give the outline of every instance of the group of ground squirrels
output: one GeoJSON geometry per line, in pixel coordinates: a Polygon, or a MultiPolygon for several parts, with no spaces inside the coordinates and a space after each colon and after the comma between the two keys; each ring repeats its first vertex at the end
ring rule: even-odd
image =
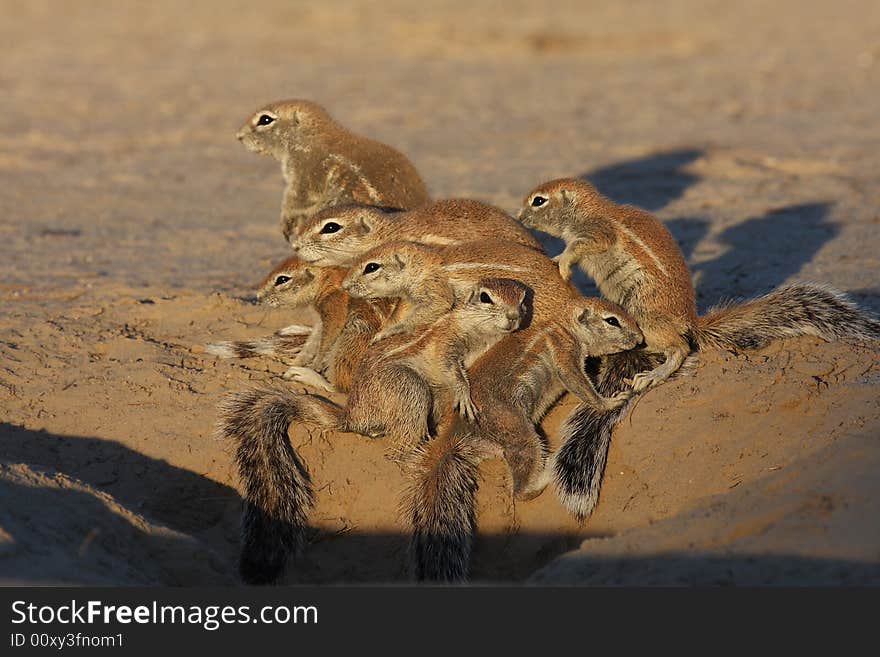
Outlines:
{"type": "Polygon", "coordinates": [[[259,340],[212,343],[207,350],[222,358],[271,357],[290,365],[283,378],[299,383],[232,393],[222,404],[220,433],[233,444],[245,500],[239,573],[246,583],[270,583],[279,581],[291,557],[304,548],[313,493],[310,472],[291,445],[287,431],[293,422],[383,439],[408,478],[403,507],[411,532],[409,559],[415,580],[457,582],[466,580],[476,522],[474,505],[479,464],[486,458],[502,458],[510,469],[513,496],[528,501],[552,482],[562,503],[581,520],[589,516],[597,503],[611,432],[634,396],[674,376],[693,352],[706,348],[755,349],[779,338],[810,334],[825,339],[880,340],[880,322],[859,309],[840,292],[823,285],[796,282],[749,301],[721,306],[699,317],[690,272],[673,237],[656,217],[638,208],[616,204],[582,179],[560,179],[542,184],[526,195],[517,217],[475,199],[431,200],[416,167],[396,149],[348,131],[316,103],[299,100],[271,103],[255,112],[236,135],[249,150],[277,158],[285,181],[280,226],[295,254],[274,268],[259,285],[258,300],[278,307],[313,309],[319,318],[314,326],[287,326],[259,340]],[[553,454],[537,426],[565,391],[581,402],[562,425],[553,454]],[[578,265],[595,283],[604,298],[584,297],[570,282],[572,266],[578,265]],[[566,246],[558,257],[549,258],[529,228],[561,238],[566,246]],[[335,403],[325,394],[348,393],[345,403],[335,403]]]}

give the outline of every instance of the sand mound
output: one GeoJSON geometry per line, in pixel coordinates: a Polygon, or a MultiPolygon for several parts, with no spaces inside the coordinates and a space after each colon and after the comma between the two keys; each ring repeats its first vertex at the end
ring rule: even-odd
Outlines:
{"type": "Polygon", "coordinates": [[[112,496],[56,471],[38,469],[25,464],[0,462],[0,496],[5,501],[0,510],[0,585],[21,584],[66,585],[185,585],[231,582],[229,574],[219,558],[193,538],[153,523],[117,502],[112,496]]]}
{"type": "MultiPolygon", "coordinates": [[[[268,268],[290,253],[276,228],[282,183],[277,163],[241,149],[233,132],[258,104],[282,97],[314,98],[348,127],[396,146],[415,162],[436,197],[474,197],[515,211],[527,189],[554,176],[584,176],[615,200],[656,211],[677,239],[691,267],[701,308],[725,296],[758,294],[795,279],[828,282],[880,313],[880,164],[875,136],[880,104],[877,0],[853,0],[845,10],[819,2],[566,3],[563,21],[543,3],[523,2],[505,13],[471,2],[449,0],[443,9],[398,2],[379,10],[346,0],[324,8],[264,0],[259,11],[242,12],[230,2],[115,4],[99,0],[87,3],[17,3],[0,25],[4,110],[0,115],[0,445],[0,581],[217,584],[234,577],[241,503],[228,446],[212,438],[217,404],[226,392],[270,380],[282,368],[257,361],[226,363],[204,354],[199,344],[265,334],[306,319],[242,302],[268,268]]],[[[614,435],[602,498],[594,516],[582,527],[565,513],[550,490],[529,503],[513,504],[503,464],[492,460],[483,466],[473,578],[481,580],[541,582],[876,582],[880,517],[877,511],[878,357],[874,349],[804,340],[789,341],[759,354],[706,353],[694,375],[648,392],[614,435]]],[[[396,515],[402,474],[384,459],[381,442],[296,429],[292,435],[319,487],[309,548],[287,577],[289,582],[398,581],[405,578],[406,529],[396,515]]],[[[548,435],[572,406],[567,400],[547,418],[548,435]]]]}
{"type": "MultiPolygon", "coordinates": [[[[479,535],[474,553],[473,579],[487,581],[522,580],[543,566],[538,582],[735,581],[799,581],[804,574],[817,581],[864,581],[875,575],[867,566],[880,549],[877,518],[876,438],[880,433],[880,359],[875,348],[805,339],[786,341],[755,354],[705,353],[691,374],[646,393],[614,433],[601,501],[595,515],[582,527],[565,512],[550,489],[532,502],[513,504],[507,472],[501,461],[485,462],[478,499],[479,535]],[[580,551],[547,566],[555,558],[585,541],[580,551]]],[[[212,436],[217,404],[227,391],[277,380],[284,367],[259,360],[223,361],[204,353],[201,345],[216,339],[255,336],[309,317],[264,308],[226,295],[118,289],[87,293],[52,321],[32,321],[38,310],[23,302],[3,324],[16,341],[0,344],[7,367],[0,390],[7,413],[0,435],[9,465],[4,471],[2,528],[13,540],[0,562],[4,577],[29,581],[193,583],[228,582],[234,575],[240,506],[230,449],[212,436]],[[89,539],[84,563],[78,552],[89,539]]],[[[311,471],[317,492],[309,548],[290,570],[287,582],[405,581],[406,527],[398,515],[399,494],[405,484],[400,468],[385,459],[382,441],[293,427],[290,438],[311,471]]],[[[574,404],[565,398],[543,423],[549,438],[574,404]]]]}

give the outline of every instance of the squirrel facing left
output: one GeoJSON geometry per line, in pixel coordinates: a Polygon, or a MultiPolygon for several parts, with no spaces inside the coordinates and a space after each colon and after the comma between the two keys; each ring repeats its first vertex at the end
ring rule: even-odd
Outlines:
{"type": "MultiPolygon", "coordinates": [[[[517,218],[525,225],[564,239],[566,247],[556,259],[562,277],[568,279],[572,265],[577,264],[593,279],[604,297],[622,306],[637,321],[644,334],[646,346],[641,352],[608,357],[599,387],[605,395],[621,389],[629,379],[637,392],[663,382],[678,370],[692,351],[709,348],[746,350],[760,348],[778,339],[811,334],[826,340],[845,339],[880,340],[880,322],[858,307],[841,292],[825,285],[795,282],[748,301],[717,306],[701,317],[697,313],[693,286],[686,262],[672,235],[655,216],[639,208],[615,203],[586,181],[566,178],[541,184],[526,195],[517,218]]],[[[602,413],[583,405],[570,416],[563,429],[563,443],[553,459],[558,491],[567,508],[583,520],[595,507],[611,431],[625,409],[602,413]]]]}
{"type": "Polygon", "coordinates": [[[385,299],[366,300],[352,297],[340,285],[348,270],[336,267],[315,267],[293,256],[273,268],[258,286],[257,299],[268,305],[289,308],[311,307],[318,313],[318,320],[313,327],[293,325],[280,330],[273,335],[250,341],[221,342],[207,345],[206,352],[225,358],[243,358],[261,355],[275,358],[292,366],[283,374],[284,378],[331,392],[348,390],[359,363],[374,337],[392,312],[393,302],[385,299]]]}
{"type": "Polygon", "coordinates": [[[287,240],[298,222],[327,207],[356,203],[405,210],[416,208],[429,200],[427,189],[416,168],[407,157],[390,146],[354,133],[337,122],[321,105],[305,100],[286,100],[267,104],[253,113],[237,132],[237,138],[251,151],[271,156],[279,161],[286,185],[282,201],[281,228],[287,240]]]}

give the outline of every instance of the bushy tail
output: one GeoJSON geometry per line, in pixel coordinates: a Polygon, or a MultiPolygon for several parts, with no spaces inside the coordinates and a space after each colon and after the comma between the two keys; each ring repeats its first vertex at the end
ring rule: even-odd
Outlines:
{"type": "Polygon", "coordinates": [[[239,341],[226,341],[208,344],[204,347],[206,352],[221,358],[251,358],[259,356],[266,356],[284,362],[292,361],[300,352],[309,336],[310,328],[294,325],[280,330],[274,334],[253,340],[239,341]]]}
{"type": "Polygon", "coordinates": [[[807,283],[793,283],[751,300],[727,304],[714,308],[699,320],[692,337],[698,348],[714,347],[719,348],[754,349],[763,347],[777,339],[806,335],[813,335],[829,341],[845,338],[880,340],[880,321],[860,309],[841,292],[829,286],[807,283]]]}
{"type": "Polygon", "coordinates": [[[245,507],[242,519],[242,549],[239,562],[239,572],[244,581],[251,584],[266,584],[276,582],[284,572],[289,553],[297,553],[304,545],[308,510],[312,503],[312,488],[307,468],[291,446],[288,436],[288,428],[292,421],[310,422],[329,428],[339,428],[343,410],[325,398],[277,389],[255,389],[231,394],[223,404],[219,431],[224,438],[234,441],[236,448],[235,458],[244,490],[245,507]]]}
{"type": "Polygon", "coordinates": [[[410,557],[414,577],[419,581],[427,581],[452,583],[465,581],[468,574],[473,535],[475,531],[475,495],[477,488],[477,469],[482,458],[480,449],[467,437],[459,436],[448,438],[442,435],[421,448],[412,461],[414,469],[411,478],[412,483],[404,499],[405,509],[412,526],[410,557]]]}
{"type": "MultiPolygon", "coordinates": [[[[629,404],[610,412],[601,412],[586,404],[581,404],[567,417],[560,430],[561,445],[553,457],[553,472],[557,494],[564,506],[580,520],[587,518],[593,511],[597,504],[613,428],[625,414],[629,404]]],[[[641,351],[630,351],[605,357],[598,375],[597,390],[602,394],[608,396],[625,388],[624,380],[641,371],[649,370],[657,365],[658,357],[641,351]]]]}

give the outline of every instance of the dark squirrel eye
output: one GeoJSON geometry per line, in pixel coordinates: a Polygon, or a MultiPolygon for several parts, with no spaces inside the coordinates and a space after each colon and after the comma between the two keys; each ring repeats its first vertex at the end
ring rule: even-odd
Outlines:
{"type": "Polygon", "coordinates": [[[480,297],[480,301],[485,304],[493,304],[493,302],[490,296],[490,295],[485,292],[481,292],[480,297]]]}
{"type": "Polygon", "coordinates": [[[328,222],[322,227],[320,232],[323,234],[327,234],[334,233],[340,230],[341,226],[334,222],[328,222]]]}
{"type": "Polygon", "coordinates": [[[620,327],[620,324],[617,318],[613,316],[609,316],[611,317],[604,318],[604,321],[610,325],[616,327],[620,327]]]}
{"type": "Polygon", "coordinates": [[[364,274],[368,274],[377,271],[381,266],[380,264],[373,262],[367,264],[363,270],[364,274]]]}
{"type": "Polygon", "coordinates": [[[281,275],[276,278],[275,282],[275,286],[278,286],[283,284],[287,282],[292,279],[289,276],[281,275]]]}
{"type": "Polygon", "coordinates": [[[539,207],[546,203],[547,199],[547,198],[540,196],[535,196],[530,204],[534,207],[539,207]]]}
{"type": "Polygon", "coordinates": [[[264,114],[259,117],[257,124],[262,126],[267,125],[275,121],[275,118],[266,114],[264,114]]]}

